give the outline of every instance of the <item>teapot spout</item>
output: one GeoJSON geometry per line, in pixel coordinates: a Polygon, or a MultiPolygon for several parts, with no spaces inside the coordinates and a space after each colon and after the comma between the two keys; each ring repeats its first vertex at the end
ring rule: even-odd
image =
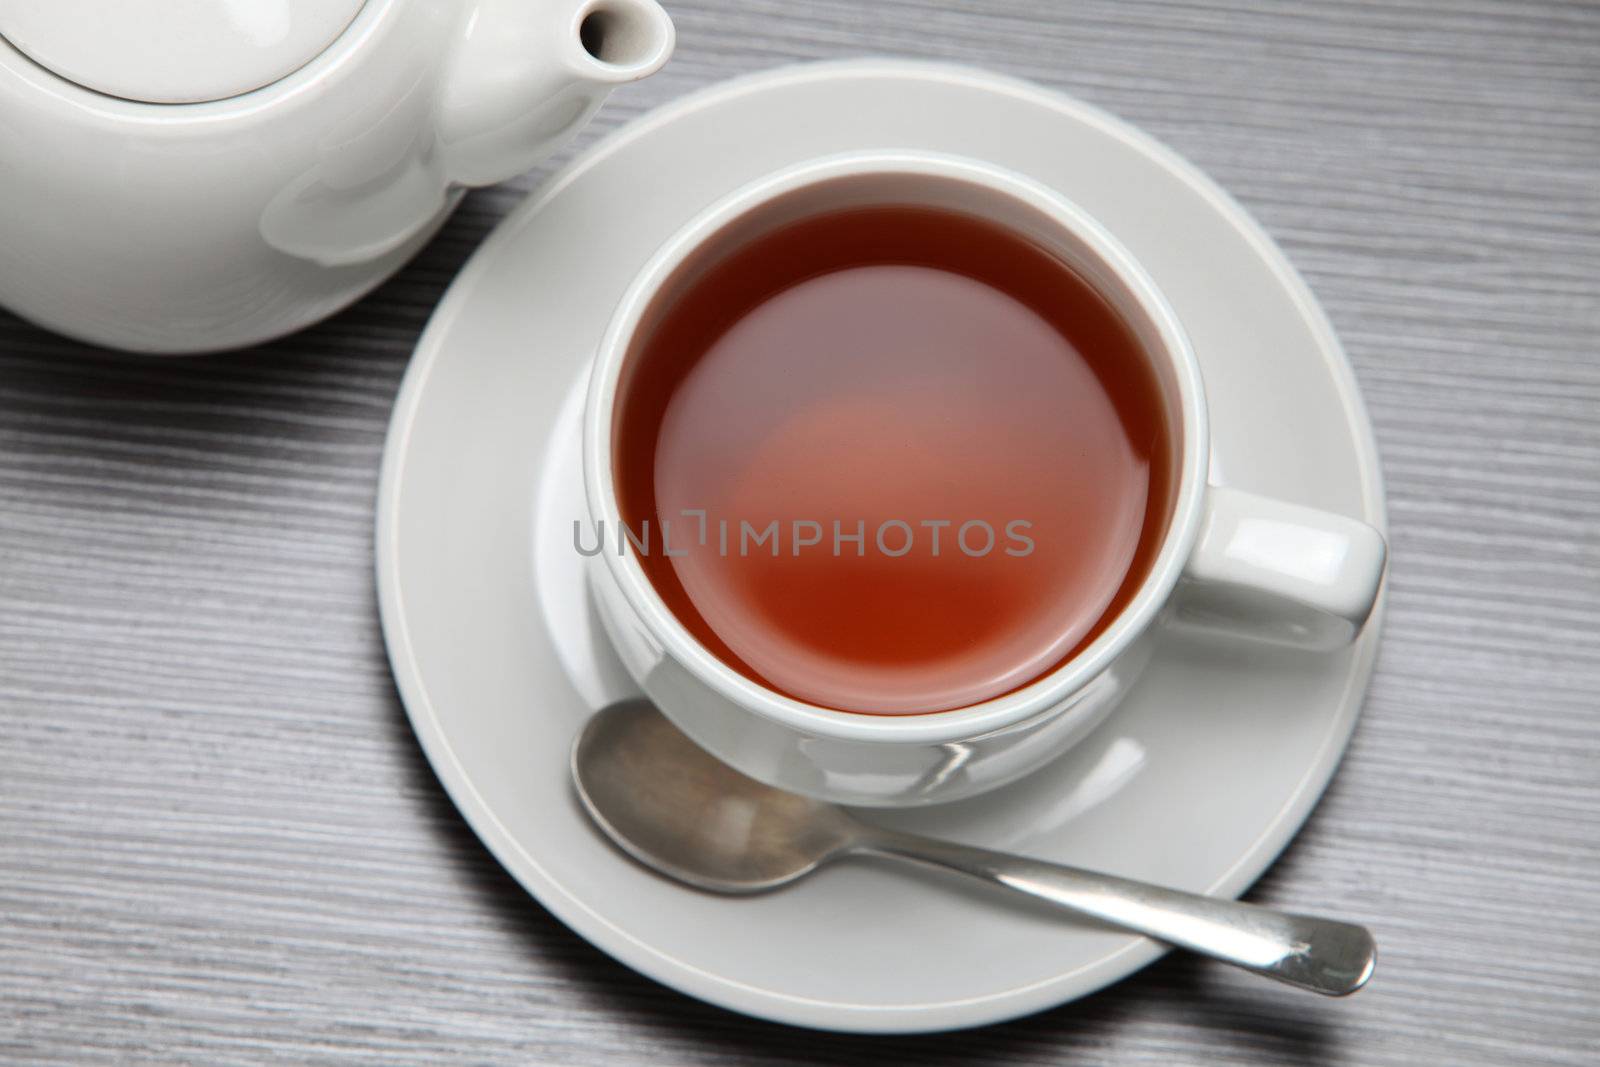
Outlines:
{"type": "Polygon", "coordinates": [[[671,20],[655,0],[469,0],[443,71],[436,118],[437,142],[446,177],[456,184],[474,186],[493,184],[524,172],[582,128],[615,86],[640,79],[658,70],[671,54],[676,36],[671,20]]]}

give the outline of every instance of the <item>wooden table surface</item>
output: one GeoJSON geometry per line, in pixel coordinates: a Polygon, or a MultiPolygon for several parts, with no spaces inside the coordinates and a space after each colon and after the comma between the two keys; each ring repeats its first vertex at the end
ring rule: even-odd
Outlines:
{"type": "Polygon", "coordinates": [[[564,929],[502,872],[452,809],[411,737],[383,657],[374,601],[371,520],[383,433],[400,376],[428,313],[475,244],[540,176],[473,196],[418,260],[364,302],[323,326],[255,351],[203,359],[141,359],[88,350],[0,313],[0,1060],[6,1063],[263,1062],[634,1064],[1600,1064],[1600,256],[1600,5],[1384,0],[1292,4],[1005,0],[669,0],[681,43],[667,72],[616,96],[581,144],[689,88],[793,60],[883,52],[969,61],[1060,87],[1141,125],[1211,173],[1262,221],[1308,278],[1349,349],[1376,426],[1388,483],[1393,554],[1387,634],[1360,728],[1330,793],[1252,899],[1349,915],[1373,926],[1384,951],[1377,979],[1354,1000],[1327,1002],[1177,956],[1081,1003],[996,1028],[940,1037],[876,1039],[787,1030],[699,1004],[631,973],[564,929]]]}

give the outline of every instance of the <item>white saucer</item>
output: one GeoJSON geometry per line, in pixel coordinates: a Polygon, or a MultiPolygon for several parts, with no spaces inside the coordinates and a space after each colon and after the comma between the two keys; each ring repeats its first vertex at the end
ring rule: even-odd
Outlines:
{"type": "MultiPolygon", "coordinates": [[[[904,871],[862,862],[839,865],[781,893],[735,900],[697,893],[652,875],[613,849],[585,821],[566,782],[568,744],[591,710],[631,691],[591,615],[571,541],[572,520],[581,516],[576,432],[581,379],[615,300],[650,252],[699,208],[759,174],[807,157],[872,146],[943,150],[995,161],[1055,186],[1109,226],[1145,264],[1190,331],[1205,373],[1214,426],[1213,480],[1360,517],[1384,528],[1376,448],[1347,363],[1323,315],[1284,257],[1229,198],[1176,156],[1124,124],[1073,100],[1021,83],[962,69],[882,60],[796,67],[716,86],[628,126],[574,162],[512,215],[468,264],[432,319],[404,383],[388,438],[377,524],[379,594],[389,654],[413,726],[442,783],[484,842],[533,896],[585,938],[635,969],[694,996],[755,1016],[826,1029],[887,1032],[938,1030],[995,1022],[1078,998],[1147,964],[1161,952],[1151,941],[1083,928],[904,871]]],[[[891,819],[940,835],[1229,897],[1249,886],[1291,838],[1328,782],[1355,722],[1377,643],[1378,615],[1354,648],[1329,656],[1169,641],[1129,700],[1096,735],[1057,764],[998,794],[891,819]]]]}

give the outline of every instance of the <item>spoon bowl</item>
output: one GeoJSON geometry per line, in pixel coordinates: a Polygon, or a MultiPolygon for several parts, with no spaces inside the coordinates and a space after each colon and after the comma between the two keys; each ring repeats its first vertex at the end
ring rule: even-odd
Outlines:
{"type": "Polygon", "coordinates": [[[612,705],[593,716],[580,734],[572,751],[572,773],[579,797],[588,812],[614,842],[645,865],[699,888],[726,893],[751,893],[776,888],[808,874],[854,841],[858,824],[837,807],[761,784],[710,756],[674,726],[650,702],[640,699],[612,705]]]}

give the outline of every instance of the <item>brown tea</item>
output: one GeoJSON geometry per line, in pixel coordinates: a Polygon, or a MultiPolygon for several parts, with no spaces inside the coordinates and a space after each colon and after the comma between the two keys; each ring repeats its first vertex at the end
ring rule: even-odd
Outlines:
{"type": "Polygon", "coordinates": [[[912,207],[868,207],[821,215],[783,226],[736,248],[652,309],[624,367],[614,434],[615,478],[630,547],[668,606],[698,639],[735,670],[794,698],[835,709],[885,714],[945,711],[1006,694],[1051,671],[1099,633],[1133,595],[1155,554],[1168,517],[1173,450],[1157,379],[1130,328],[1087,282],[1050,252],[995,224],[958,214],[912,207]]]}

